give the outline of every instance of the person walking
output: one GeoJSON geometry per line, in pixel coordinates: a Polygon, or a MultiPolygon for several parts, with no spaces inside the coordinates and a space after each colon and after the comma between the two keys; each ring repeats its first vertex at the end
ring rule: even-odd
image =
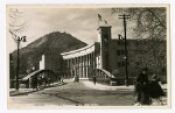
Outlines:
{"type": "Polygon", "coordinates": [[[37,84],[38,85],[37,77],[35,75],[32,79],[32,86],[33,90],[37,90],[36,91],[38,90],[37,84]]]}
{"type": "Polygon", "coordinates": [[[93,82],[95,86],[97,81],[96,76],[95,75],[94,77],[93,75],[93,82]]]}
{"type": "Polygon", "coordinates": [[[79,76],[77,75],[76,74],[74,82],[79,82],[79,76]]]}
{"type": "Polygon", "coordinates": [[[137,97],[136,104],[143,105],[149,105],[150,103],[149,88],[149,83],[148,76],[147,74],[148,70],[147,68],[143,68],[141,72],[137,77],[136,79],[135,90],[137,97]]]}
{"type": "Polygon", "coordinates": [[[165,94],[162,88],[161,87],[160,83],[159,85],[160,79],[156,74],[153,74],[151,78],[150,84],[150,88],[149,89],[151,98],[159,101],[161,105],[163,104],[161,98],[163,96],[165,96],[165,94]]]}
{"type": "Polygon", "coordinates": [[[61,76],[59,81],[61,81],[61,84],[64,84],[64,78],[65,77],[61,76]]]}

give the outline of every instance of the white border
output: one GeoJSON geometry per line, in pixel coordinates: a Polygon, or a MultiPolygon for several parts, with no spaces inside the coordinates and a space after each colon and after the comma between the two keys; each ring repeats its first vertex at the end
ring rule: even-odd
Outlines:
{"type": "Polygon", "coordinates": [[[171,92],[172,90],[172,108],[170,109],[143,109],[145,108],[139,109],[118,109],[114,108],[110,109],[64,109],[58,110],[60,109],[52,110],[31,110],[33,111],[25,110],[7,110],[7,75],[7,71],[6,66],[7,68],[6,59],[6,30],[6,17],[5,19],[6,14],[5,9],[6,11],[6,4],[120,4],[137,3],[141,4],[146,3],[150,4],[153,3],[160,3],[158,4],[165,3],[169,3],[170,5],[170,37],[171,37],[170,41],[171,41],[169,46],[171,46],[171,66],[174,67],[175,61],[173,57],[175,57],[175,51],[174,53],[175,45],[175,39],[174,41],[175,35],[175,27],[172,25],[175,25],[173,20],[175,20],[174,14],[175,8],[175,2],[168,0],[147,0],[143,1],[139,0],[93,0],[83,0],[85,1],[79,0],[73,0],[75,1],[69,0],[61,0],[63,1],[55,0],[8,0],[4,1],[1,1],[0,6],[0,47],[1,51],[0,56],[0,70],[1,68],[0,76],[1,74],[0,81],[0,112],[4,113],[13,112],[17,113],[19,112],[23,113],[32,112],[36,113],[40,112],[44,113],[49,112],[55,113],[58,112],[77,113],[90,113],[88,112],[95,113],[104,113],[108,112],[113,113],[132,113],[139,112],[148,113],[146,112],[155,113],[174,113],[175,111],[175,101],[174,103],[175,97],[174,99],[175,93],[175,88],[174,90],[175,83],[172,81],[175,80],[175,75],[174,77],[175,71],[172,67],[171,73],[172,87],[171,92]]]}

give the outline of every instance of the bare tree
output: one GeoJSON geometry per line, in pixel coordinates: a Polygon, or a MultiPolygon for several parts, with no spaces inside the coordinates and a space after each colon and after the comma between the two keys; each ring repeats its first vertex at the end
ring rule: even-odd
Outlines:
{"type": "MultiPolygon", "coordinates": [[[[20,43],[21,41],[24,42],[26,41],[26,36],[19,36],[21,35],[17,34],[18,31],[18,33],[22,31],[23,29],[24,31],[24,24],[25,24],[22,18],[22,14],[24,14],[17,9],[9,9],[8,18],[9,31],[12,36],[12,37],[17,44],[17,48],[16,59],[15,57],[16,61],[16,65],[14,65],[16,71],[16,75],[15,86],[17,92],[19,89],[19,81],[20,65],[20,51],[19,53],[20,47],[20,43]]],[[[11,76],[13,75],[9,75],[11,76]]],[[[11,78],[13,77],[9,77],[11,78]]]]}
{"type": "Polygon", "coordinates": [[[158,69],[159,67],[159,69],[163,67],[163,65],[166,65],[166,34],[167,28],[166,23],[167,25],[166,18],[166,8],[162,7],[152,8],[141,7],[143,8],[113,8],[112,10],[112,14],[129,14],[130,16],[130,21],[135,24],[134,28],[132,29],[135,35],[137,36],[134,36],[138,39],[143,39],[150,40],[147,49],[148,50],[145,54],[144,58],[142,59],[152,59],[151,62],[146,60],[145,61],[148,65],[155,64],[158,69]],[[159,46],[162,45],[157,43],[163,43],[160,41],[164,41],[165,45],[162,47],[159,46]],[[160,61],[161,58],[163,62],[158,62],[160,61]],[[162,56],[165,57],[162,59],[162,56]]]}
{"type": "Polygon", "coordinates": [[[137,36],[137,37],[142,38],[146,38],[157,39],[155,40],[159,39],[161,40],[166,38],[166,8],[113,8],[112,10],[112,14],[117,13],[115,14],[125,13],[130,15],[131,16],[131,20],[133,23],[134,21],[136,25],[133,29],[137,36]]]}
{"type": "Polygon", "coordinates": [[[9,30],[10,32],[16,34],[14,33],[21,32],[23,29],[24,31],[25,23],[26,25],[24,18],[23,17],[24,13],[20,11],[18,10],[20,9],[14,8],[10,9],[9,8],[8,19],[8,24],[9,30]]]}

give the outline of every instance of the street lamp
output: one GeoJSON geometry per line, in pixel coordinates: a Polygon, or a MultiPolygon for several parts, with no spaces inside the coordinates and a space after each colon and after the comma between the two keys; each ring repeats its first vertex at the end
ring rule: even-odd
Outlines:
{"type": "MultiPolygon", "coordinates": [[[[126,62],[125,68],[126,76],[125,83],[127,87],[128,85],[128,75],[127,66],[128,60],[127,62],[128,58],[127,45],[127,35],[126,37],[127,33],[127,28],[126,30],[127,26],[127,21],[126,20],[130,18],[130,15],[122,14],[124,15],[119,15],[119,19],[123,19],[123,24],[124,28],[123,26],[124,30],[124,37],[123,35],[125,42],[125,57],[126,55],[125,64],[126,62]]],[[[121,36],[120,34],[119,37],[121,36]]]]}
{"type": "Polygon", "coordinates": [[[8,31],[12,34],[13,38],[17,44],[17,61],[16,74],[16,82],[15,86],[17,87],[15,87],[18,92],[19,88],[19,79],[18,81],[19,77],[19,72],[20,68],[19,67],[20,61],[19,56],[20,42],[23,41],[21,42],[26,42],[26,36],[19,36],[15,34],[15,33],[10,30],[8,31]]]}
{"type": "Polygon", "coordinates": [[[122,40],[126,41],[125,42],[125,56],[123,58],[125,61],[125,83],[127,87],[128,85],[128,65],[127,67],[128,63],[128,58],[127,45],[127,41],[126,36],[124,37],[120,34],[117,36],[119,37],[119,41],[122,40]]]}

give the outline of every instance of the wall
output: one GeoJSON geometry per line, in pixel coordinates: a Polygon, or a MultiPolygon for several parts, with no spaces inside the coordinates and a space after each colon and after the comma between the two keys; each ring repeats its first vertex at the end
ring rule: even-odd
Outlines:
{"type": "MultiPolygon", "coordinates": [[[[149,75],[153,74],[151,73],[156,73],[158,74],[165,79],[166,79],[166,42],[165,40],[161,41],[156,41],[152,42],[152,40],[129,40],[127,41],[128,55],[128,76],[131,77],[135,77],[139,74],[141,69],[144,67],[148,67],[149,69],[149,75]]],[[[116,75],[118,77],[123,78],[121,77],[125,78],[125,64],[124,55],[125,57],[124,40],[123,42],[118,40],[112,40],[110,48],[110,56],[111,62],[110,62],[112,73],[116,75]]]]}

